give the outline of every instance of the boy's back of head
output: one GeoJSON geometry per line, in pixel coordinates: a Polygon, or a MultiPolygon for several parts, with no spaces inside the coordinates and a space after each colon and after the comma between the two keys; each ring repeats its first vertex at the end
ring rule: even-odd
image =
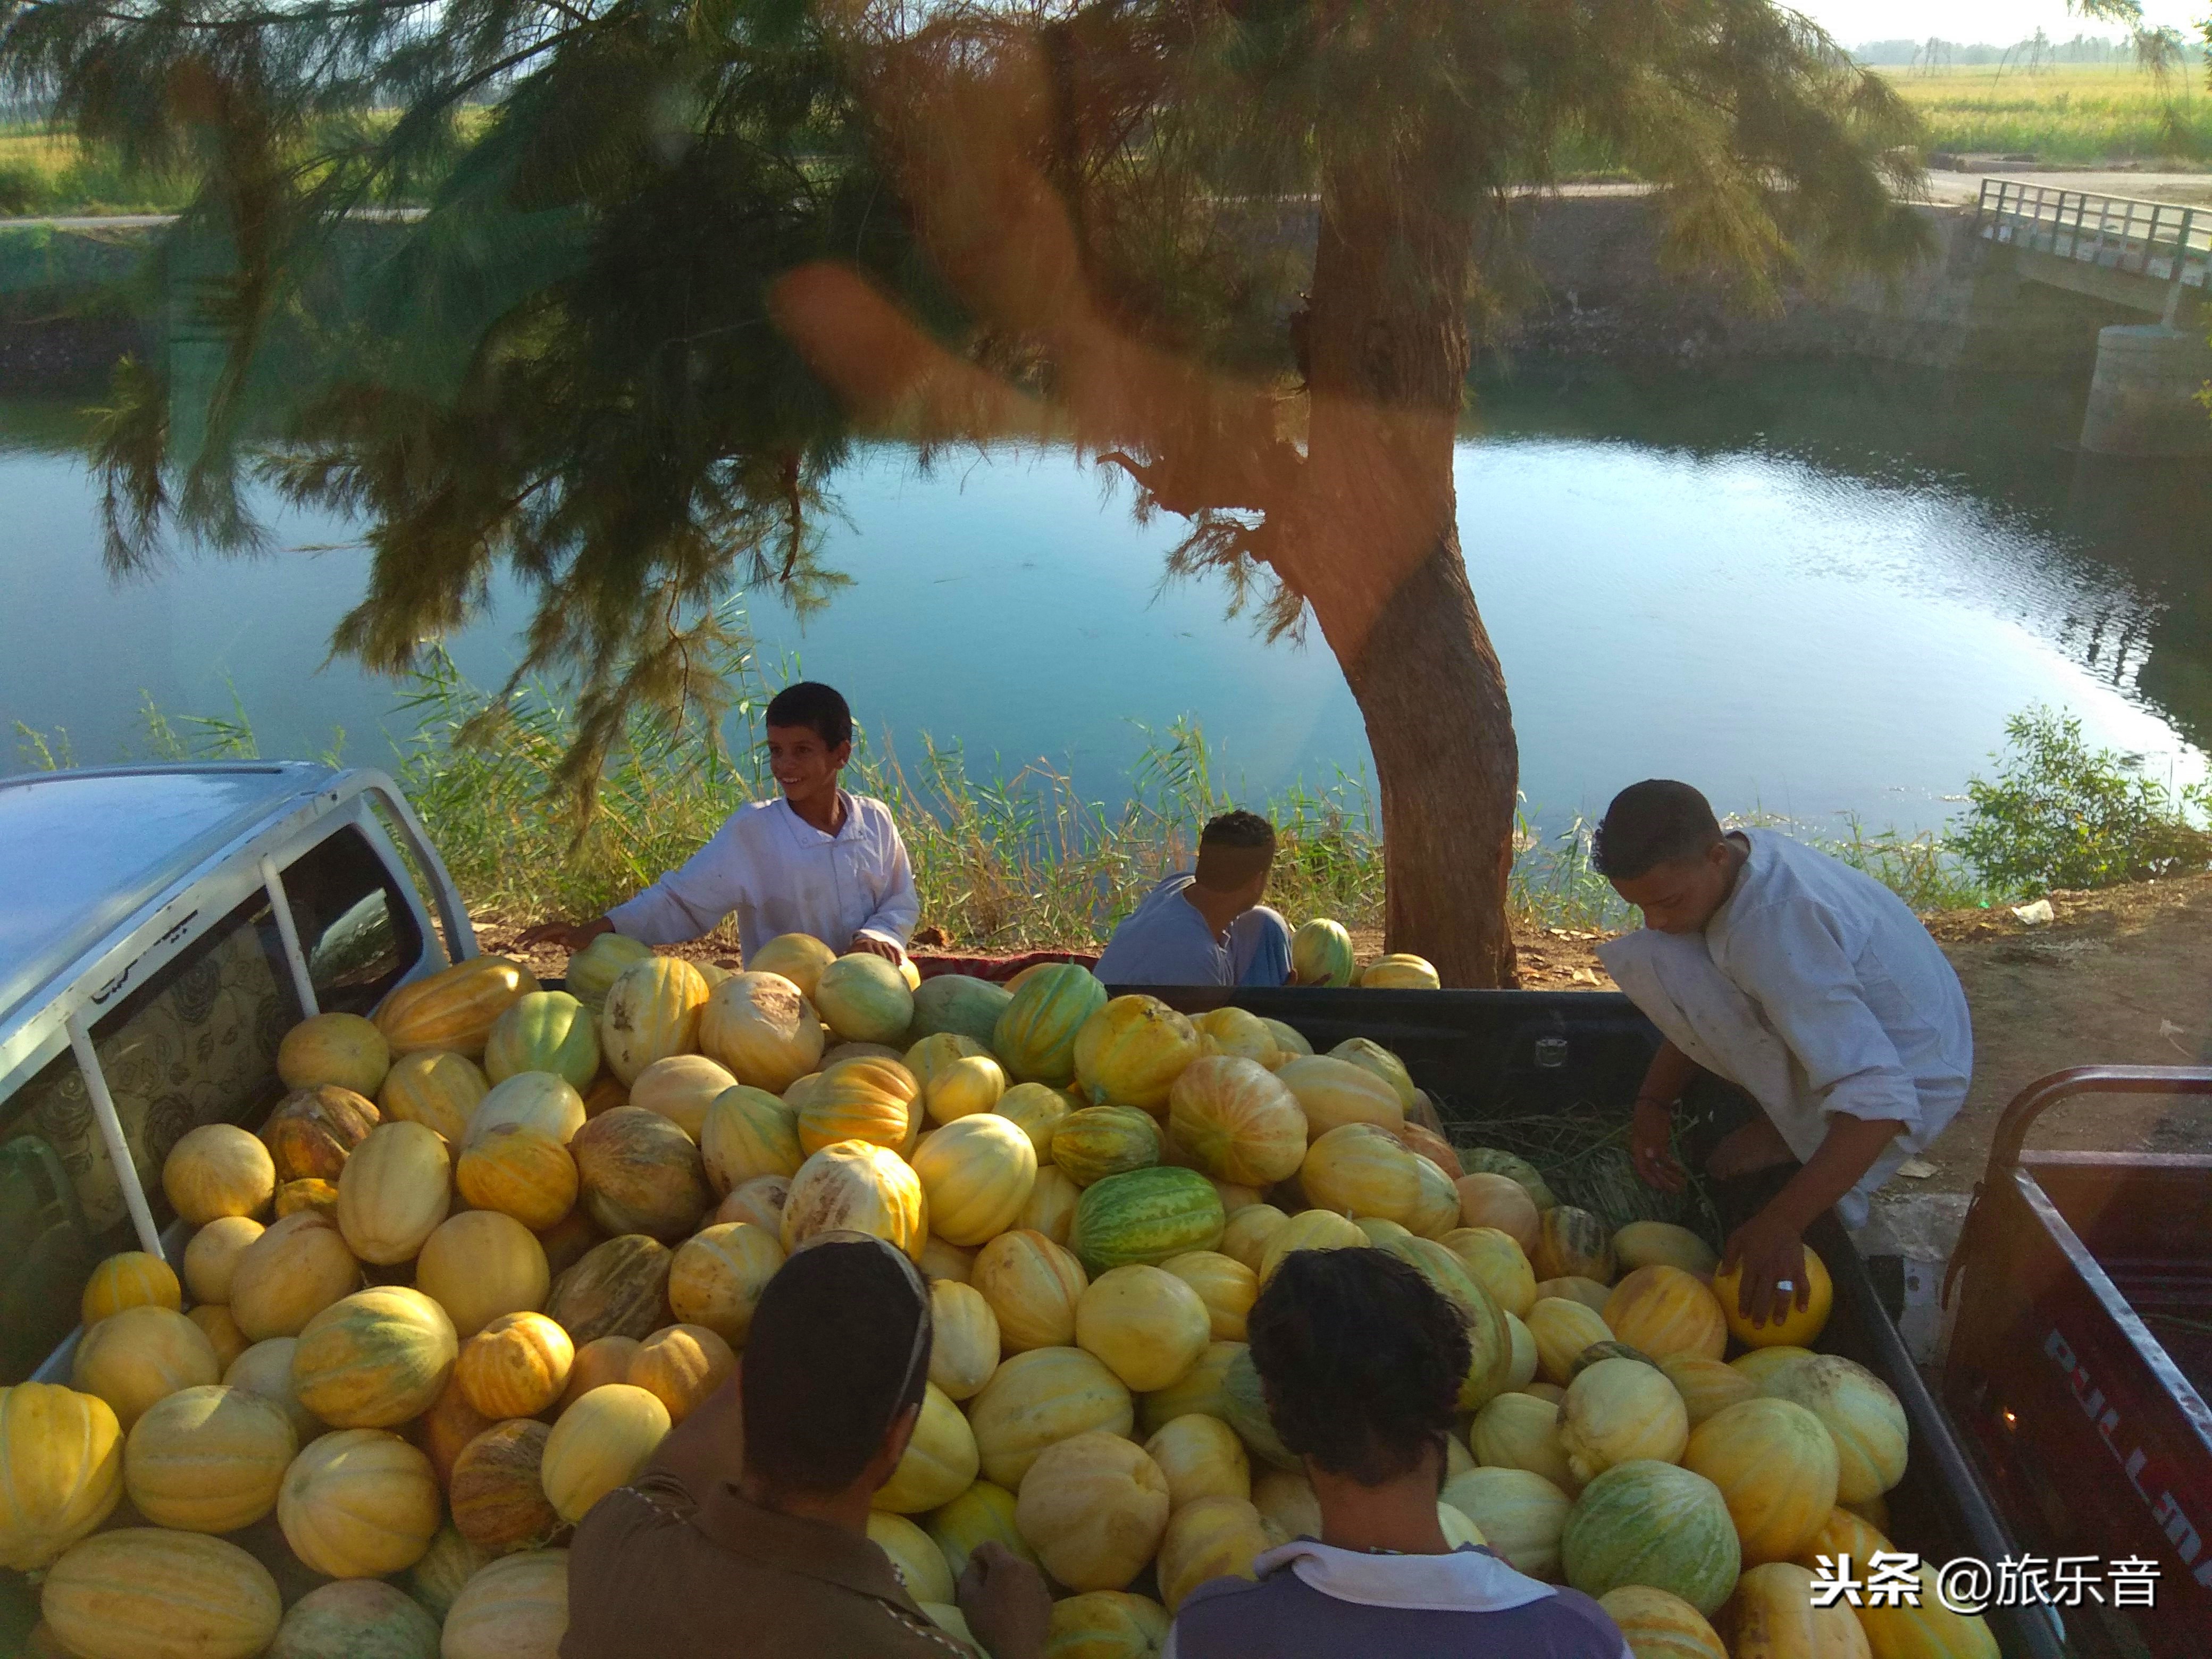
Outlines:
{"type": "Polygon", "coordinates": [[[848,701],[836,690],[823,683],[803,681],[787,686],[770,701],[765,713],[766,726],[811,730],[832,750],[852,739],[853,722],[848,701]]]}
{"type": "Polygon", "coordinates": [[[1413,1473],[1454,1423],[1459,1391],[1471,1359],[1468,1339],[1457,1310],[1413,1267],[1380,1250],[1297,1250],[1286,1256],[1249,1313],[1250,1357],[1265,1386],[1271,1419],[1287,1448],[1364,1486],[1374,1486],[1413,1473]]]}
{"type": "Polygon", "coordinates": [[[1241,809],[1221,813],[1207,822],[1201,833],[1194,875],[1197,884],[1212,892],[1232,893],[1267,872],[1275,849],[1275,833],[1266,817],[1241,809]]]}
{"type": "Polygon", "coordinates": [[[1593,836],[1592,860],[1597,872],[1613,881],[1635,881],[1658,866],[1700,860],[1723,835],[1709,800],[1698,791],[1683,781],[1654,779],[1633,784],[1615,796],[1593,836]]]}

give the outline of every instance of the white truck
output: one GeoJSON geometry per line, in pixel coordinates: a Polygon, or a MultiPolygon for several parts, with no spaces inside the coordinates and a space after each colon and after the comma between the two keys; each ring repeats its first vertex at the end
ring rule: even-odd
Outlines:
{"type": "MultiPolygon", "coordinates": [[[[118,1249],[158,1251],[174,1223],[159,1181],[167,1151],[188,1129],[217,1121],[257,1127],[283,1091],[273,1062],[283,1033],[311,1012],[368,1012],[392,986],[477,952],[465,906],[400,790],[382,773],[294,762],[246,762],[45,773],[0,779],[0,1386],[30,1378],[65,1382],[82,1288],[94,1263],[118,1249]]],[[[0,1652],[13,1650],[0,1616],[0,1652]]]]}

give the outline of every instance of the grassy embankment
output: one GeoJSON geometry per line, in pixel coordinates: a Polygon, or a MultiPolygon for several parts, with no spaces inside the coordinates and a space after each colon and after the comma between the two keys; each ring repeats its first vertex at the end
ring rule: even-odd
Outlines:
{"type": "Polygon", "coordinates": [[[2121,161],[2200,165],[2212,161],[2212,94],[2199,83],[2197,68],[2187,65],[2163,77],[2131,67],[2057,65],[2035,70],[1974,66],[1938,70],[1886,70],[1881,72],[1919,114],[1925,126],[1923,153],[2033,154],[2042,162],[2089,164],[2121,161]]]}
{"type": "Polygon", "coordinates": [[[147,174],[126,167],[111,149],[79,144],[74,137],[38,127],[0,128],[0,216],[112,215],[174,211],[190,201],[193,187],[187,179],[147,174]]]}
{"type": "MultiPolygon", "coordinates": [[[[580,838],[544,789],[574,727],[559,700],[526,693],[487,724],[484,696],[444,668],[420,678],[406,699],[416,732],[397,762],[399,779],[475,913],[512,920],[595,914],[683,861],[737,805],[774,787],[756,763],[745,721],[733,716],[732,749],[712,747],[696,726],[678,731],[641,719],[606,775],[598,812],[580,838]]],[[[941,929],[949,948],[994,951],[1082,945],[1103,938],[1162,873],[1188,865],[1198,827],[1211,814],[1250,799],[1234,788],[1195,724],[1152,732],[1120,804],[1086,799],[1064,772],[1043,762],[987,778],[971,775],[960,752],[921,738],[918,750],[864,740],[849,781],[893,804],[915,867],[926,923],[941,929]]],[[[1263,803],[1282,840],[1270,901],[1295,920],[1333,915],[1355,929],[1380,927],[1383,892],[1382,851],[1366,778],[1342,773],[1325,786],[1295,785],[1263,803]]],[[[1518,927],[1604,930],[1626,924],[1630,915],[1589,864],[1587,827],[1578,821],[1562,833],[1524,835],[1512,876],[1511,902],[1518,927]]],[[[1849,838],[1826,843],[1925,910],[1984,902],[1990,895],[1935,837],[1862,833],[1855,825],[1849,838]]],[[[148,702],[144,750],[155,758],[251,757],[258,747],[245,714],[169,718],[148,702]]],[[[33,767],[75,764],[62,735],[44,736],[17,727],[23,761],[33,767]]],[[[747,702],[756,712],[766,700],[751,686],[747,702]]]]}

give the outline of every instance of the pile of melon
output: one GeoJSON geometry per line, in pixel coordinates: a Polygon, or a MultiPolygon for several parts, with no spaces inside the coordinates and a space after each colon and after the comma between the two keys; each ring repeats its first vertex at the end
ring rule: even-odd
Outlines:
{"type": "Polygon", "coordinates": [[[1753,1332],[1710,1288],[1711,1249],[1683,1230],[1643,1222],[1612,1236],[1505,1152],[1455,1150],[1418,1121],[1425,1104],[1395,1054],[1358,1038],[1320,1056],[1290,1027],[1229,1008],[1190,1019],[1146,995],[1114,998],[1080,966],[1042,965],[1005,987],[912,971],[790,935],[730,975],[603,937],[570,962],[568,991],[544,992],[514,962],[482,957],[394,992],[373,1019],[323,1014],[289,1033],[278,1058],[288,1094],[258,1133],[211,1125],[180,1139],[162,1172],[170,1204],[197,1228],[177,1267],[134,1253],[103,1263],[87,1290],[73,1387],[0,1389],[0,1565],[40,1574],[43,1650],[88,1659],[554,1658],[567,1621],[566,1539],[596,1501],[640,1474],[664,1435],[728,1376],[765,1284],[789,1253],[830,1230],[864,1230],[908,1252],[930,1280],[937,1336],[921,1420],[869,1529],[931,1618],[964,1638],[952,1587],[972,1551],[990,1539],[1039,1564],[1054,1587],[1054,1659],[1135,1659],[1158,1651],[1174,1610],[1197,1586],[1320,1524],[1312,1490],[1270,1427],[1243,1335],[1259,1288],[1293,1249],[1379,1248],[1413,1265],[1465,1316],[1473,1353],[1439,1515],[1447,1534],[1603,1598],[1639,1657],[1994,1655],[1987,1631],[1940,1609],[1815,1613],[1805,1591],[1814,1556],[1882,1548],[1881,1498],[1905,1470],[1905,1422],[1886,1386],[1850,1362],[1809,1352],[1826,1305],[1753,1332]],[[1723,1364],[1731,1327],[1751,1352],[1723,1364]]]}

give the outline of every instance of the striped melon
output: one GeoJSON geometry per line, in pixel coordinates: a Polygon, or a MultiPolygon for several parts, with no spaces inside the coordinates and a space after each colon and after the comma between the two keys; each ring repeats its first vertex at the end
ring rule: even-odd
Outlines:
{"type": "Polygon", "coordinates": [[[971,1269],[971,1285],[985,1299],[995,1318],[1003,1349],[1010,1354],[1033,1349],[1070,1346],[1074,1342],[1076,1307],[1089,1282],[1080,1261],[1070,1252],[1036,1231],[1018,1228],[988,1242],[977,1254],[971,1269]]]}
{"type": "Polygon", "coordinates": [[[1704,1283],[1684,1270],[1668,1264],[1653,1264],[1632,1270],[1613,1289],[1602,1316],[1617,1339],[1629,1343],[1660,1361],[1681,1354],[1718,1360],[1725,1352],[1728,1333],[1721,1308],[1704,1283]]]}
{"type": "Polygon", "coordinates": [[[867,1057],[844,1060],[825,1066],[818,1086],[796,1114],[796,1132],[801,1149],[810,1155],[833,1143],[859,1139],[901,1153],[910,1150],[918,1136],[923,1110],[918,1082],[898,1059],[867,1057]]]}
{"type": "Polygon", "coordinates": [[[440,1659],[440,1631],[437,1620],[399,1589],[379,1580],[343,1580],[322,1585],[302,1596],[288,1612],[264,1659],[440,1659]]]}
{"type": "Polygon", "coordinates": [[[862,951],[839,957],[821,970],[811,998],[822,1018],[842,1042],[899,1044],[913,1020],[913,997],[897,968],[882,957],[862,951]]]}
{"type": "Polygon", "coordinates": [[[26,1382],[0,1389],[0,1568],[21,1573],[41,1570],[106,1520],[122,1496],[125,1440],[113,1409],[95,1395],[52,1383],[26,1382]]]}
{"type": "Polygon", "coordinates": [[[1414,1212],[1422,1191],[1415,1156],[1387,1130],[1369,1123],[1348,1123],[1323,1133],[1310,1145],[1298,1171],[1299,1186],[1316,1206],[1357,1216],[1374,1217],[1404,1224],[1414,1212]]]}
{"type": "Polygon", "coordinates": [[[1075,1078],[1075,1041],[1085,1022],[1108,1002],[1106,989],[1086,969],[1069,963],[1049,963],[1033,969],[996,1020],[989,1046],[1013,1079],[1064,1086],[1075,1078]]]}
{"type": "Polygon", "coordinates": [[[737,1084],[737,1079],[724,1067],[702,1054],[672,1055],[653,1063],[642,1072],[629,1090],[627,1104],[656,1112],[673,1122],[696,1142],[702,1137],[707,1113],[713,1101],[737,1084]]]}
{"type": "Polygon", "coordinates": [[[1536,1473],[1516,1468],[1474,1468],[1449,1479],[1441,1493],[1442,1501],[1462,1512],[1479,1528],[1489,1547],[1519,1571],[1538,1579],[1554,1579],[1559,1576],[1560,1538],[1572,1504],[1566,1492],[1536,1473]]]}
{"type": "Polygon", "coordinates": [[[1340,922],[1328,919],[1314,919],[1301,925],[1292,934],[1291,951],[1292,983],[1310,986],[1343,987],[1350,984],[1357,969],[1352,938],[1340,922]]]}
{"type": "Polygon", "coordinates": [[[621,972],[653,955],[650,945],[610,931],[594,937],[583,950],[572,953],[564,973],[568,991],[595,1012],[603,1006],[609,988],[621,972]]]}
{"type": "Polygon", "coordinates": [[[1559,1439],[1576,1480],[1587,1484],[1607,1468],[1641,1458],[1672,1462],[1680,1457],[1690,1436],[1686,1412],[1680,1395],[1658,1369],[1632,1358],[1604,1358],[1580,1371],[1570,1384],[1559,1413],[1559,1439]]]}
{"type": "Polygon", "coordinates": [[[564,991],[538,991],[517,998],[494,1022],[484,1049],[483,1071],[493,1084],[523,1072],[545,1072],[559,1075],[580,1091],[588,1088],[599,1070],[600,1058],[594,1015],[576,997],[564,991]]]}
{"type": "Polygon", "coordinates": [[[1225,1055],[1200,1058],[1181,1072],[1169,1093],[1169,1127],[1176,1141],[1200,1170],[1218,1180],[1264,1188],[1296,1173],[1305,1155],[1309,1138],[1306,1117],[1293,1091],[1263,1066],[1251,1060],[1225,1055]]]}
{"type": "Polygon", "coordinates": [[[1624,1584],[1601,1595],[1600,1604],[1621,1631],[1635,1659],[1730,1659],[1724,1646],[1702,1613],[1675,1595],[1643,1584],[1624,1584]]]}
{"type": "Polygon", "coordinates": [[[1788,1560],[1800,1553],[1834,1508],[1838,1462],[1834,1444],[1821,1420],[1802,1407],[1782,1400],[1758,1399],[1735,1405],[1714,1415],[1692,1433],[1681,1456],[1684,1467],[1703,1476],[1722,1492],[1741,1541],[1743,1559],[1749,1564],[1788,1560]]]}
{"type": "Polygon", "coordinates": [[[958,1033],[987,1049],[992,1045],[997,1020],[1012,1000],[1008,989],[982,980],[963,975],[937,975],[926,979],[914,993],[914,1018],[909,1035],[916,1039],[939,1033],[958,1033]]]}
{"type": "Polygon", "coordinates": [[[425,1050],[396,1060],[376,1097],[383,1121],[410,1121],[423,1123],[457,1146],[462,1141],[473,1113],[490,1085],[479,1066],[465,1056],[448,1051],[425,1050]]]}
{"type": "Polygon", "coordinates": [[[374,1018],[395,1058],[425,1050],[447,1050],[476,1060],[483,1054],[497,1018],[522,996],[540,988],[534,976],[520,964],[500,956],[479,956],[394,989],[379,1007],[374,1018]]]}
{"type": "Polygon", "coordinates": [[[760,1176],[793,1176],[807,1155],[799,1139],[797,1112],[789,1103],[761,1089],[742,1085],[724,1091],[710,1103],[701,1133],[700,1145],[707,1181],[716,1192],[726,1194],[760,1176]]]}
{"type": "Polygon", "coordinates": [[[1212,1183],[1195,1171],[1158,1166],[1107,1176],[1085,1188],[1071,1230],[1071,1248],[1093,1274],[1132,1263],[1158,1263],[1193,1250],[1212,1250],[1220,1241],[1226,1224],[1220,1200],[1212,1183]]]}
{"type": "Polygon", "coordinates": [[[77,1543],[55,1563],[39,1589],[39,1607],[52,1633],[75,1659],[253,1659],[274,1640],[283,1611],[276,1584],[265,1567],[236,1545],[208,1535],[155,1528],[126,1528],[100,1534],[77,1543]]]}
{"type": "Polygon", "coordinates": [[[1394,1132],[1401,1127],[1406,1119],[1401,1099],[1387,1080],[1342,1058],[1326,1055],[1294,1057],[1274,1069],[1273,1076],[1292,1093],[1306,1119],[1310,1140],[1347,1123],[1367,1122],[1394,1132]]]}
{"type": "Polygon", "coordinates": [[[1159,1164],[1163,1140],[1155,1119],[1133,1106],[1089,1106],[1072,1113],[1054,1132],[1051,1160],[1079,1187],[1086,1188],[1104,1177],[1159,1164]]]}
{"type": "MultiPolygon", "coordinates": [[[[607,1069],[626,1087],[654,1060],[697,1049],[702,1008],[709,995],[706,981],[693,965],[678,957],[652,956],[623,969],[610,986],[599,1017],[599,1043],[607,1069]]],[[[736,1066],[729,1066],[734,1074],[744,1077],[736,1066]]]]}
{"type": "Polygon", "coordinates": [[[1741,1564],[1740,1548],[1727,1504],[1713,1483],[1689,1469],[1645,1459],[1618,1464],[1601,1474],[1584,1489],[1567,1519],[1561,1538],[1561,1564],[1568,1583],[1590,1595],[1600,1596],[1625,1584],[1644,1584],[1669,1592],[1708,1616],[1724,1601],[1735,1583],[1741,1564]]]}
{"type": "Polygon", "coordinates": [[[811,1154],[793,1178],[781,1217],[781,1242],[789,1251],[820,1232],[844,1229],[868,1232],[884,1239],[912,1257],[918,1257],[927,1239],[926,1200],[915,1170],[894,1152],[864,1140],[848,1139],[833,1143],[811,1154]]]}

